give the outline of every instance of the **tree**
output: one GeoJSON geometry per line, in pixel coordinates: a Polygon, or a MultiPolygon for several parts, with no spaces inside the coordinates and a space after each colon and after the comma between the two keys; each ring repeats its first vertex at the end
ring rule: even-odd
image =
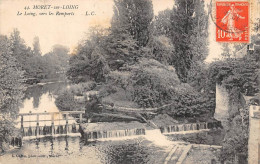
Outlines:
{"type": "MultiPolygon", "coordinates": [[[[175,0],[175,6],[173,9],[173,13],[170,18],[172,27],[171,34],[171,39],[175,49],[175,52],[171,64],[173,64],[179,77],[182,82],[188,82],[193,80],[188,77],[193,77],[193,73],[189,74],[190,71],[194,71],[191,69],[197,67],[201,65],[200,63],[204,61],[207,55],[208,49],[207,47],[208,43],[207,37],[208,35],[207,28],[208,30],[208,17],[204,9],[204,2],[200,0],[185,0],[187,1],[179,0],[175,0]]],[[[199,69],[195,69],[195,71],[199,69]]]]}
{"type": "Polygon", "coordinates": [[[164,35],[168,37],[172,36],[171,35],[172,26],[171,23],[171,17],[173,13],[173,10],[167,9],[166,10],[160,11],[158,14],[158,16],[155,16],[154,25],[154,32],[153,34],[157,36],[158,35],[164,35]]]}
{"type": "Polygon", "coordinates": [[[171,40],[167,37],[163,35],[158,35],[160,36],[155,36],[151,37],[151,38],[148,44],[147,43],[147,47],[142,48],[141,51],[142,56],[146,57],[147,58],[151,58],[156,60],[164,64],[169,65],[172,59],[174,51],[174,47],[171,42],[171,40]]]}
{"type": "Polygon", "coordinates": [[[147,108],[151,108],[159,107],[163,106],[167,104],[167,107],[164,107],[159,110],[159,113],[166,113],[172,116],[198,116],[209,112],[209,103],[207,103],[208,99],[201,97],[199,93],[190,86],[191,85],[181,83],[179,79],[172,66],[168,66],[161,63],[153,59],[142,58],[138,62],[133,65],[128,67],[127,71],[114,71],[109,74],[107,90],[109,90],[107,96],[110,98],[103,98],[107,100],[113,99],[115,104],[118,101],[125,102],[122,104],[127,104],[128,106],[133,107],[147,108]]]}
{"type": "Polygon", "coordinates": [[[150,0],[114,0],[115,5],[114,8],[114,16],[111,24],[112,28],[124,29],[123,31],[127,32],[128,33],[137,41],[137,45],[141,47],[145,47],[148,42],[151,35],[151,23],[154,15],[153,14],[153,10],[152,1],[150,0]]]}
{"type": "Polygon", "coordinates": [[[125,65],[130,65],[137,61],[140,55],[138,50],[142,47],[146,46],[149,40],[151,33],[151,22],[153,17],[152,2],[149,0],[115,0],[114,15],[111,23],[111,27],[110,34],[106,37],[105,37],[103,42],[102,42],[101,46],[104,51],[106,60],[107,60],[109,65],[112,70],[117,70],[121,67],[125,65]]]}
{"type": "Polygon", "coordinates": [[[112,29],[112,31],[102,42],[101,46],[104,53],[104,56],[108,62],[109,66],[112,70],[116,70],[125,65],[126,64],[131,64],[136,61],[137,57],[138,59],[139,53],[137,43],[129,33],[123,31],[122,32],[120,28],[118,29],[114,28],[116,29],[112,29]]]}
{"type": "Polygon", "coordinates": [[[172,67],[165,66],[157,61],[153,60],[149,60],[145,61],[145,59],[139,61],[139,63],[134,66],[133,65],[131,80],[132,78],[134,91],[132,96],[134,101],[141,107],[157,107],[171,102],[174,95],[175,95],[174,88],[180,84],[180,82],[172,67]]]}
{"type": "Polygon", "coordinates": [[[85,44],[81,45],[78,46],[78,50],[76,55],[72,56],[69,61],[69,66],[70,66],[66,74],[71,81],[75,83],[91,81],[102,82],[106,81],[105,80],[105,75],[108,73],[109,69],[107,62],[102,54],[102,50],[94,44],[89,40],[87,40],[85,44]]]}
{"type": "Polygon", "coordinates": [[[20,36],[20,32],[16,29],[14,29],[14,30],[11,34],[10,39],[11,45],[10,45],[12,53],[12,54],[15,58],[17,61],[19,66],[21,66],[22,70],[26,71],[25,72],[25,76],[31,76],[28,74],[28,70],[30,69],[30,67],[27,63],[28,59],[29,59],[33,56],[31,51],[30,47],[27,47],[24,41],[20,36]]]}
{"type": "Polygon", "coordinates": [[[15,120],[19,111],[19,106],[21,102],[23,95],[24,88],[22,84],[23,74],[16,60],[13,56],[13,52],[11,48],[11,46],[12,42],[5,36],[0,35],[0,50],[1,48],[0,55],[0,114],[0,147],[3,152],[5,143],[9,143],[9,142],[11,138],[10,138],[15,129],[13,120],[14,121],[15,120]]]}
{"type": "Polygon", "coordinates": [[[33,44],[33,54],[36,56],[41,56],[41,52],[40,48],[39,37],[34,37],[33,44]]]}
{"type": "Polygon", "coordinates": [[[73,93],[68,90],[65,90],[61,92],[55,101],[55,103],[59,110],[64,111],[69,111],[80,110],[83,106],[74,99],[74,97],[73,93]]]}
{"type": "Polygon", "coordinates": [[[53,46],[51,51],[44,55],[43,58],[47,64],[51,69],[48,70],[51,71],[47,73],[52,75],[57,76],[57,74],[61,74],[66,72],[68,68],[69,54],[69,48],[65,46],[57,44],[53,46]]]}
{"type": "MultiPolygon", "coordinates": [[[[227,132],[225,139],[223,143],[223,148],[221,152],[220,157],[221,161],[229,161],[234,162],[233,158],[241,154],[245,160],[247,156],[248,142],[249,112],[248,105],[241,105],[241,99],[243,94],[247,96],[253,96],[259,92],[259,50],[256,49],[255,51],[251,53],[245,52],[244,57],[236,59],[237,58],[227,58],[224,60],[218,61],[211,63],[209,69],[210,75],[210,79],[221,85],[227,89],[229,96],[229,107],[228,111],[229,115],[229,122],[227,132]]],[[[259,41],[259,38],[255,40],[254,39],[253,43],[259,41]]]]}
{"type": "Polygon", "coordinates": [[[91,81],[86,83],[75,84],[71,85],[70,88],[63,89],[63,90],[58,93],[58,97],[56,98],[55,103],[59,110],[66,111],[71,111],[84,109],[86,105],[86,101],[85,100],[87,99],[86,94],[86,92],[91,90],[95,88],[96,87],[96,83],[91,81]],[[82,98],[84,99],[78,100],[74,97],[79,96],[82,98]]]}

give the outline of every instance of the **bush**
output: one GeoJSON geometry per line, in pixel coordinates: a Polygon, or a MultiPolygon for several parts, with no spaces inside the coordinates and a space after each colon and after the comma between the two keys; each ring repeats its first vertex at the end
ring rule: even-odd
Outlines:
{"type": "Polygon", "coordinates": [[[83,106],[85,105],[83,105],[74,99],[74,94],[69,90],[65,90],[61,92],[57,98],[56,97],[55,103],[59,110],[64,111],[69,111],[80,110],[85,107],[83,106]]]}
{"type": "Polygon", "coordinates": [[[172,116],[193,116],[208,112],[210,107],[210,101],[195,90],[188,84],[181,83],[175,72],[174,68],[170,66],[164,65],[157,61],[153,59],[148,59],[144,58],[139,60],[139,62],[134,65],[128,67],[127,71],[113,71],[109,74],[106,87],[105,86],[106,93],[103,99],[106,102],[111,102],[122,103],[116,106],[122,106],[122,104],[127,104],[127,107],[142,108],[151,108],[160,107],[166,104],[171,104],[168,108],[164,108],[159,112],[166,113],[172,116]]]}

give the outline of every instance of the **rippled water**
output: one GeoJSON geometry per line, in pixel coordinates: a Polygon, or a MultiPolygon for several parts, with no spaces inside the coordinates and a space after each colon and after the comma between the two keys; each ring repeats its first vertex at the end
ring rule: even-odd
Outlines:
{"type": "Polygon", "coordinates": [[[59,137],[57,138],[48,137],[40,139],[31,141],[30,142],[26,141],[21,149],[15,149],[5,155],[2,159],[7,161],[11,163],[53,163],[57,162],[66,163],[75,163],[79,164],[83,163],[88,164],[141,164],[148,163],[152,164],[163,163],[164,159],[167,154],[168,147],[163,147],[156,145],[142,137],[136,139],[120,141],[113,141],[95,142],[85,143],[85,141],[79,137],[59,137]]]}
{"type": "MultiPolygon", "coordinates": [[[[96,142],[85,142],[81,137],[66,137],[64,136],[55,138],[51,137],[47,137],[28,141],[24,141],[22,148],[15,148],[4,155],[0,157],[0,163],[24,164],[22,163],[31,164],[41,163],[48,164],[54,163],[71,164],[137,164],[156,164],[163,163],[171,145],[158,145],[155,141],[159,139],[157,138],[147,140],[145,137],[140,137],[136,139],[119,140],[96,142]]],[[[27,89],[23,105],[20,110],[20,113],[29,113],[30,110],[32,113],[51,112],[57,112],[58,110],[55,104],[55,99],[57,92],[68,85],[64,83],[52,83],[54,84],[38,85],[27,89]]],[[[29,117],[25,119],[32,120],[36,118],[29,117]]],[[[46,118],[39,118],[44,120],[46,118]]],[[[32,124],[28,125],[29,126],[33,126],[32,124]]]]}

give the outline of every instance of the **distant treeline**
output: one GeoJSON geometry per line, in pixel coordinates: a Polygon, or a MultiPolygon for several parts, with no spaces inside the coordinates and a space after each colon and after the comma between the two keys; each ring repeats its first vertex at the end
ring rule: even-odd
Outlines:
{"type": "Polygon", "coordinates": [[[69,50],[67,47],[60,45],[55,45],[53,46],[51,51],[45,54],[43,54],[42,55],[38,36],[37,38],[36,36],[33,41],[33,46],[32,48],[27,46],[24,40],[20,37],[20,33],[18,29],[14,29],[10,36],[10,37],[5,36],[1,36],[1,38],[5,38],[4,37],[8,39],[10,43],[10,54],[16,59],[17,63],[17,67],[20,67],[23,72],[24,70],[24,81],[27,82],[34,81],[31,79],[37,79],[35,80],[39,81],[43,79],[56,78],[57,74],[61,74],[66,72],[69,58],[68,54],[69,50]]]}

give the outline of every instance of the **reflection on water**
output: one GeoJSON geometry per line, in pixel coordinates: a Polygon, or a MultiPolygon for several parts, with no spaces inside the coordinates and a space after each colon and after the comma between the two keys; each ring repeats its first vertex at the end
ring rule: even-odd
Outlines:
{"type": "Polygon", "coordinates": [[[31,111],[33,113],[53,112],[57,112],[59,111],[55,104],[55,98],[48,93],[43,93],[37,100],[33,97],[29,98],[30,99],[25,99],[23,103],[23,107],[21,108],[19,113],[29,113],[31,111]],[[34,104],[34,102],[35,101],[39,101],[39,102],[36,108],[34,104]]]}
{"type": "Polygon", "coordinates": [[[57,83],[53,83],[42,85],[38,85],[30,87],[27,88],[24,99],[23,106],[20,110],[20,113],[28,113],[29,111],[36,112],[36,111],[41,112],[52,110],[57,111],[57,109],[55,103],[55,98],[60,90],[64,89],[67,85],[65,82],[55,82],[57,83]]]}
{"type": "MultiPolygon", "coordinates": [[[[168,151],[168,146],[156,145],[149,141],[144,137],[140,137],[136,139],[132,139],[116,141],[90,142],[86,142],[79,137],[72,137],[64,136],[62,137],[49,137],[39,138],[34,140],[24,141],[22,147],[18,149],[14,149],[0,158],[0,161],[8,161],[8,163],[16,164],[25,163],[27,164],[44,163],[52,164],[50,163],[74,164],[126,164],[154,164],[163,163],[168,151]]],[[[27,89],[23,105],[20,110],[20,113],[32,113],[53,112],[59,111],[55,104],[55,98],[58,91],[66,87],[66,83],[56,83],[40,86],[35,86],[27,89]]],[[[35,120],[36,118],[31,117],[25,116],[24,120],[35,120]]],[[[40,116],[40,120],[50,119],[47,116],[40,116]]],[[[48,124],[50,123],[44,120],[41,124],[48,124]]],[[[30,123],[23,125],[26,126],[34,126],[30,123]]],[[[60,124],[64,123],[60,120],[60,124]]]]}
{"type": "Polygon", "coordinates": [[[34,140],[29,142],[25,142],[22,148],[14,150],[8,154],[5,158],[15,163],[18,161],[22,162],[31,163],[38,161],[44,161],[44,163],[55,162],[70,163],[101,164],[131,164],[158,163],[162,163],[164,159],[166,154],[163,148],[154,145],[150,142],[141,137],[137,139],[128,140],[122,141],[115,141],[97,142],[85,143],[85,141],[79,137],[59,137],[57,138],[47,137],[42,139],[34,140]]]}
{"type": "MultiPolygon", "coordinates": [[[[67,84],[63,82],[55,82],[57,83],[53,83],[42,85],[38,85],[30,87],[28,87],[25,93],[25,98],[24,98],[22,107],[19,109],[19,113],[30,113],[28,112],[35,113],[40,113],[59,112],[59,110],[55,104],[55,99],[59,91],[63,89],[67,86],[67,84]]],[[[50,126],[51,124],[51,115],[40,115],[38,120],[47,120],[45,121],[41,121],[39,125],[42,126],[50,126]]],[[[54,119],[60,121],[55,121],[55,125],[65,125],[66,121],[64,120],[59,120],[64,118],[63,117],[63,116],[59,114],[55,114],[54,119]]],[[[32,116],[24,116],[24,121],[31,121],[36,120],[36,115],[32,116]]],[[[35,126],[36,126],[36,122],[24,122],[24,127],[35,126]]],[[[70,120],[69,123],[73,123],[76,121],[70,120]]],[[[21,117],[18,117],[17,121],[20,121],[21,117]]],[[[20,127],[20,123],[15,126],[20,127]]]]}

